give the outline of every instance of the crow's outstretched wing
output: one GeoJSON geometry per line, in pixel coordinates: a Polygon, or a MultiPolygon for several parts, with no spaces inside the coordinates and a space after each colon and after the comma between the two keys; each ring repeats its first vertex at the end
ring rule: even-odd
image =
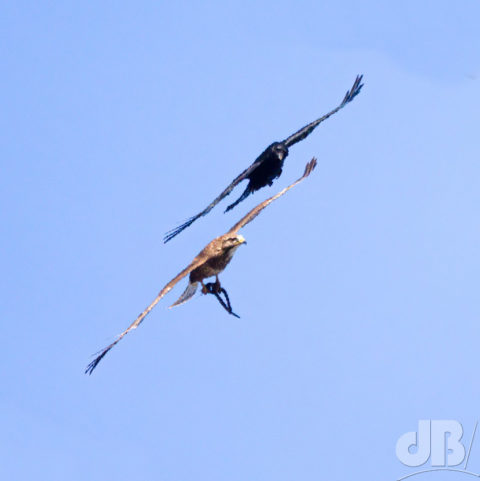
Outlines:
{"type": "Polygon", "coordinates": [[[306,164],[305,170],[303,175],[296,181],[275,195],[266,200],[255,207],[238,222],[232,227],[228,233],[230,235],[235,235],[243,227],[250,222],[266,207],[272,202],[280,197],[293,187],[295,186],[309,176],[316,166],[317,162],[316,158],[312,158],[312,160],[306,164]]]}
{"type": "Polygon", "coordinates": [[[318,119],[310,123],[302,128],[298,131],[287,138],[283,142],[287,147],[291,146],[307,137],[319,124],[337,112],[354,99],[358,94],[363,86],[361,82],[363,75],[358,75],[352,87],[346,94],[342,102],[334,109],[325,115],[318,119]]]}
{"type": "Polygon", "coordinates": [[[244,171],[232,181],[230,185],[216,198],[202,211],[197,214],[189,219],[181,225],[173,229],[166,234],[164,238],[164,243],[168,242],[198,219],[203,216],[207,214],[222,200],[231,193],[234,188],[242,181],[246,179],[251,172],[256,169],[263,159],[259,158],[244,171]]]}
{"type": "Polygon", "coordinates": [[[97,353],[95,358],[86,368],[85,373],[91,374],[96,367],[106,354],[127,334],[132,330],[137,328],[143,320],[163,297],[182,279],[195,269],[205,262],[208,256],[205,253],[205,248],[192,262],[189,266],[188,266],[167,284],[165,286],[159,293],[149,306],[144,310],[128,328],[118,335],[116,340],[106,347],[97,353]]]}

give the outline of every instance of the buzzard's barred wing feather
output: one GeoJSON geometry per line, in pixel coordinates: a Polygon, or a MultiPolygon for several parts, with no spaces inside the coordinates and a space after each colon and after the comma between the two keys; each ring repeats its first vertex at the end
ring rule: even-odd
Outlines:
{"type": "Polygon", "coordinates": [[[235,234],[243,227],[250,222],[266,207],[272,202],[280,197],[293,187],[295,186],[309,176],[316,166],[317,162],[316,158],[312,158],[312,160],[306,165],[304,173],[299,179],[275,195],[266,200],[255,207],[230,229],[229,234],[235,234]]]}
{"type": "Polygon", "coordinates": [[[333,115],[354,99],[360,92],[363,85],[361,82],[363,75],[358,75],[352,87],[346,94],[341,104],[327,114],[305,126],[298,131],[287,138],[283,142],[287,147],[291,146],[307,137],[318,125],[328,118],[333,115]]]}
{"type": "Polygon", "coordinates": [[[152,302],[135,320],[128,328],[118,335],[116,340],[102,350],[98,352],[94,360],[86,368],[85,373],[91,374],[96,367],[106,354],[127,334],[132,330],[137,328],[141,324],[144,319],[156,305],[176,284],[193,270],[205,262],[206,257],[203,251],[192,261],[192,263],[182,271],[163,288],[152,302]]]}

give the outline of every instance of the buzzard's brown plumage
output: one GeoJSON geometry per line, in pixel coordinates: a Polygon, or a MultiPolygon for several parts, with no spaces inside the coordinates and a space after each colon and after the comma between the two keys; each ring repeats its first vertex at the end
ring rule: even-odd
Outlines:
{"type": "Polygon", "coordinates": [[[171,307],[181,304],[193,296],[200,281],[203,286],[203,279],[213,276],[217,276],[217,283],[219,273],[223,271],[230,261],[235,251],[246,240],[237,232],[243,227],[250,222],[267,206],[310,175],[316,165],[316,161],[314,157],[306,166],[303,176],[280,192],[261,203],[254,208],[237,223],[225,234],[214,239],[195,257],[191,263],[166,285],[152,302],[125,331],[120,334],[115,341],[98,353],[94,360],[87,367],[85,373],[91,374],[103,357],[128,333],[139,326],[143,320],[163,297],[182,279],[190,274],[188,287],[182,295],[171,307]]]}

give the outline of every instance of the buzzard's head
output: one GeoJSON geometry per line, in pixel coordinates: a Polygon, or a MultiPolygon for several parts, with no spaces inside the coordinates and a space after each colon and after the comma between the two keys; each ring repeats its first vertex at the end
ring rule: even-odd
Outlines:
{"type": "Polygon", "coordinates": [[[280,161],[284,160],[288,154],[288,149],[284,143],[280,142],[276,142],[271,145],[271,148],[273,152],[280,161]]]}
{"type": "Polygon", "coordinates": [[[238,248],[238,247],[246,242],[245,238],[241,235],[236,235],[234,236],[228,237],[223,240],[222,246],[224,250],[229,250],[238,248]]]}

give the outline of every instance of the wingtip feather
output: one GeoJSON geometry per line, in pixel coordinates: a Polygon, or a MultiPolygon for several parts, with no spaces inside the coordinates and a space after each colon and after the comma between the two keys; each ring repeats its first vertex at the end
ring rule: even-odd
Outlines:
{"type": "Polygon", "coordinates": [[[88,364],[86,368],[84,373],[90,375],[92,374],[94,370],[103,358],[114,346],[118,341],[118,340],[116,341],[97,353],[98,354],[92,362],[88,364]]]}
{"type": "Polygon", "coordinates": [[[310,174],[315,168],[317,164],[317,160],[314,156],[306,165],[304,173],[303,178],[309,176],[310,174]]]}
{"type": "Polygon", "coordinates": [[[349,91],[347,91],[343,101],[341,105],[344,105],[348,103],[354,99],[360,92],[364,84],[361,83],[361,82],[363,78],[363,74],[359,74],[361,75],[357,75],[354,83],[352,87],[349,91]]]}
{"type": "Polygon", "coordinates": [[[196,219],[196,217],[194,217],[189,219],[185,222],[179,226],[171,230],[166,233],[163,239],[164,244],[165,244],[171,240],[179,234],[193,223],[196,219]]]}

